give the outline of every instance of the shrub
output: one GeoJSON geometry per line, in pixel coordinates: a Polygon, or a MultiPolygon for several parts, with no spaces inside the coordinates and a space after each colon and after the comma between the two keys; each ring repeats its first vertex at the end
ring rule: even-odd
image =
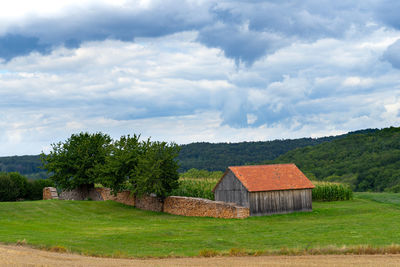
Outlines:
{"type": "Polygon", "coordinates": [[[43,188],[48,187],[54,187],[54,182],[48,179],[41,179],[37,180],[29,181],[28,185],[27,196],[26,194],[26,199],[33,200],[41,200],[43,197],[43,188]]]}
{"type": "Polygon", "coordinates": [[[18,189],[18,193],[16,197],[16,199],[22,199],[26,198],[26,197],[28,190],[29,185],[26,177],[16,172],[12,172],[7,174],[9,175],[9,176],[14,183],[18,189]]]}
{"type": "Polygon", "coordinates": [[[26,177],[18,173],[14,172],[12,173],[0,173],[0,201],[5,201],[28,200],[38,200],[42,199],[43,193],[43,187],[54,186],[54,184],[51,180],[43,179],[28,181],[26,177]]]}
{"type": "Polygon", "coordinates": [[[330,201],[349,200],[353,198],[353,193],[351,189],[348,185],[341,184],[339,183],[321,182],[317,182],[313,181],[314,186],[316,187],[312,189],[312,200],[315,201],[330,201]]]}
{"type": "Polygon", "coordinates": [[[0,173],[0,201],[15,201],[18,197],[20,193],[18,186],[18,184],[12,179],[11,178],[9,174],[4,173],[0,173]]]}
{"type": "Polygon", "coordinates": [[[398,193],[400,192],[400,184],[398,184],[389,188],[387,188],[384,190],[385,192],[398,193]]]}

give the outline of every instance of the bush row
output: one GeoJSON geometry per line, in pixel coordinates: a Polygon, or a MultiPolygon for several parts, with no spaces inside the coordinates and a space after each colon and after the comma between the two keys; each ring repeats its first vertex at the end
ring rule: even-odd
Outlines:
{"type": "Polygon", "coordinates": [[[43,193],[43,188],[49,186],[54,186],[53,182],[46,179],[42,179],[30,181],[24,176],[18,173],[14,172],[12,173],[0,173],[0,201],[5,201],[28,200],[38,200],[42,199],[43,193]]]}
{"type": "Polygon", "coordinates": [[[345,200],[349,200],[353,198],[353,193],[350,187],[350,186],[345,185],[340,183],[322,182],[318,182],[312,181],[315,186],[315,187],[312,191],[312,200],[315,201],[332,201],[345,200]]]}

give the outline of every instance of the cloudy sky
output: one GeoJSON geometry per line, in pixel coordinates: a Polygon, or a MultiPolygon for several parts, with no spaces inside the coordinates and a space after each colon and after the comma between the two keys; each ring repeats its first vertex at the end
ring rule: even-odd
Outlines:
{"type": "Polygon", "coordinates": [[[343,1],[317,0],[282,1],[134,0],[13,0],[0,3],[0,156],[35,154],[49,151],[50,144],[67,139],[71,134],[83,131],[108,133],[114,138],[135,133],[157,140],[174,141],[180,144],[202,141],[213,142],[230,142],[334,135],[358,129],[400,126],[400,0],[361,0],[343,1]]]}

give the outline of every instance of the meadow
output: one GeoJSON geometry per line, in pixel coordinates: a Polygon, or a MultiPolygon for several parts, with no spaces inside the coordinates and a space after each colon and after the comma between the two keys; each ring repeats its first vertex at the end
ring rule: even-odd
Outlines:
{"type": "Polygon", "coordinates": [[[275,251],[308,250],[323,248],[335,248],[364,246],[375,248],[400,244],[400,195],[385,193],[356,193],[353,200],[328,202],[313,202],[313,212],[255,217],[244,219],[224,219],[193,217],[185,217],[141,210],[111,201],[100,202],[88,201],[60,201],[56,200],[16,202],[0,202],[0,242],[13,244],[17,243],[59,251],[67,251],[89,255],[116,257],[150,257],[195,256],[201,255],[247,253],[261,255],[275,251]]]}

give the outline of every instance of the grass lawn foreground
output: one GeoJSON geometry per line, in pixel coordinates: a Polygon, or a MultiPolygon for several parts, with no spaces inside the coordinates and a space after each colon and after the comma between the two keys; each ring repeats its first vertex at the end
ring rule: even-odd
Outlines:
{"type": "Polygon", "coordinates": [[[18,242],[44,248],[59,247],[74,252],[90,255],[135,257],[198,256],[200,251],[207,249],[221,252],[233,249],[243,249],[247,251],[263,251],[290,248],[304,249],[333,246],[341,246],[370,245],[376,247],[400,243],[400,194],[375,193],[356,193],[354,200],[338,202],[313,202],[313,212],[255,217],[244,219],[223,219],[196,217],[185,217],[141,210],[111,201],[100,202],[88,201],[60,201],[56,200],[15,202],[0,202],[0,242],[14,244],[18,242]]]}

